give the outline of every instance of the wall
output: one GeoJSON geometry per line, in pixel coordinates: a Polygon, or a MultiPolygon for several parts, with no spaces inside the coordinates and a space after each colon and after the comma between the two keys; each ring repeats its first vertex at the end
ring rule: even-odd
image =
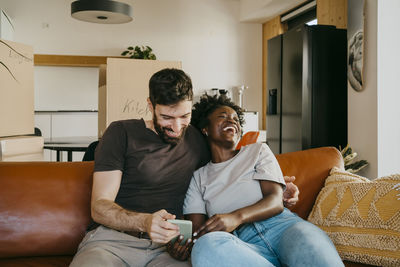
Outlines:
{"type": "Polygon", "coordinates": [[[349,142],[355,151],[359,154],[358,158],[368,160],[371,164],[358,173],[371,179],[395,173],[400,173],[400,125],[397,121],[400,116],[400,107],[398,103],[400,96],[398,85],[398,63],[400,59],[398,48],[400,44],[400,37],[392,33],[393,29],[397,29],[399,25],[396,15],[400,10],[400,3],[396,0],[381,1],[373,0],[365,0],[365,9],[364,70],[364,88],[363,92],[357,92],[350,88],[348,92],[349,124],[349,142]]]}
{"type": "MultiPolygon", "coordinates": [[[[15,27],[14,40],[20,42],[32,45],[36,54],[104,55],[109,56],[117,56],[129,45],[150,45],[160,60],[182,60],[183,69],[192,77],[196,96],[213,87],[230,89],[234,86],[244,84],[250,87],[244,94],[244,105],[247,109],[261,112],[261,75],[262,57],[261,24],[239,23],[239,1],[227,0],[176,0],[162,1],[156,0],[132,1],[134,20],[128,24],[110,25],[94,24],[76,20],[70,17],[70,4],[73,0],[2,0],[0,8],[4,9],[12,19],[15,27]]],[[[88,70],[84,77],[80,76],[72,70],[61,68],[64,74],[56,74],[44,67],[38,67],[35,71],[36,109],[54,108],[52,103],[57,102],[68,109],[82,109],[82,104],[76,107],[69,99],[77,94],[67,90],[76,90],[76,86],[82,86],[84,94],[77,93],[82,97],[86,97],[88,110],[94,108],[93,100],[96,96],[97,88],[92,88],[97,82],[97,73],[88,70]],[[67,77],[60,83],[58,75],[67,77]],[[73,80],[82,81],[82,85],[76,85],[73,80]],[[50,90],[58,90],[56,97],[50,90]]]]}
{"type": "Polygon", "coordinates": [[[400,108],[399,101],[400,97],[399,76],[399,70],[400,54],[399,50],[400,44],[400,37],[397,33],[400,25],[398,16],[400,9],[400,1],[396,0],[387,0],[383,1],[377,1],[377,16],[378,20],[377,27],[377,46],[378,50],[377,54],[378,60],[377,66],[378,74],[377,80],[378,88],[377,98],[378,138],[378,176],[382,176],[400,172],[400,118],[400,108]]]}
{"type": "Polygon", "coordinates": [[[378,91],[377,82],[377,4],[376,0],[365,0],[364,43],[364,60],[363,91],[357,92],[348,85],[348,142],[358,154],[357,159],[366,159],[370,164],[362,170],[359,174],[370,178],[376,178],[378,173],[377,142],[377,89],[378,91]]]}
{"type": "Polygon", "coordinates": [[[35,104],[35,111],[62,110],[98,110],[98,79],[99,73],[98,68],[67,67],[35,66],[34,72],[35,104]]]}

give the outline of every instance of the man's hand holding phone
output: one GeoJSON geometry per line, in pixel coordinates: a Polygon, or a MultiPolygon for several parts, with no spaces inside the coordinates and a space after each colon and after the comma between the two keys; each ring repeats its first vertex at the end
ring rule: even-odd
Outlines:
{"type": "Polygon", "coordinates": [[[172,237],[176,236],[179,232],[179,228],[175,225],[167,222],[168,219],[174,219],[175,215],[169,213],[165,210],[160,210],[154,213],[146,215],[145,224],[145,228],[152,241],[164,244],[170,241],[172,237]]]}

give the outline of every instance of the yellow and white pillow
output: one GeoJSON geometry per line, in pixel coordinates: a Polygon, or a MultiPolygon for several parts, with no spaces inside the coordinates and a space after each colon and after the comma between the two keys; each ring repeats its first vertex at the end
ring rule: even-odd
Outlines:
{"type": "Polygon", "coordinates": [[[342,259],[350,261],[381,266],[400,266],[400,174],[379,178],[371,181],[365,178],[339,169],[335,167],[331,171],[330,176],[325,180],[325,185],[319,194],[315,204],[309,216],[308,220],[325,231],[333,241],[342,259]]]}

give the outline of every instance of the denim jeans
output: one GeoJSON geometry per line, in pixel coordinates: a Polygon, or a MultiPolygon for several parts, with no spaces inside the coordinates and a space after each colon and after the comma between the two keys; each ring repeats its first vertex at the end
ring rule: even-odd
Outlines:
{"type": "Polygon", "coordinates": [[[342,261],[336,250],[334,245],[327,235],[320,229],[314,225],[304,220],[285,208],[282,213],[267,220],[246,224],[240,227],[231,234],[226,232],[211,232],[199,238],[196,242],[192,250],[191,257],[193,267],[202,266],[246,266],[250,267],[263,266],[288,266],[292,267],[311,266],[319,267],[338,266],[344,266],[342,261]]]}

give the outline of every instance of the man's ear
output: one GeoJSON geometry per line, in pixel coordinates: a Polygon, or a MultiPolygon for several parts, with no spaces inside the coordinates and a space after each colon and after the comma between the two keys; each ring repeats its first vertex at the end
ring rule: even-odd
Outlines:
{"type": "Polygon", "coordinates": [[[150,111],[154,114],[155,112],[155,110],[152,103],[151,102],[150,98],[147,98],[147,104],[150,111]]]}

